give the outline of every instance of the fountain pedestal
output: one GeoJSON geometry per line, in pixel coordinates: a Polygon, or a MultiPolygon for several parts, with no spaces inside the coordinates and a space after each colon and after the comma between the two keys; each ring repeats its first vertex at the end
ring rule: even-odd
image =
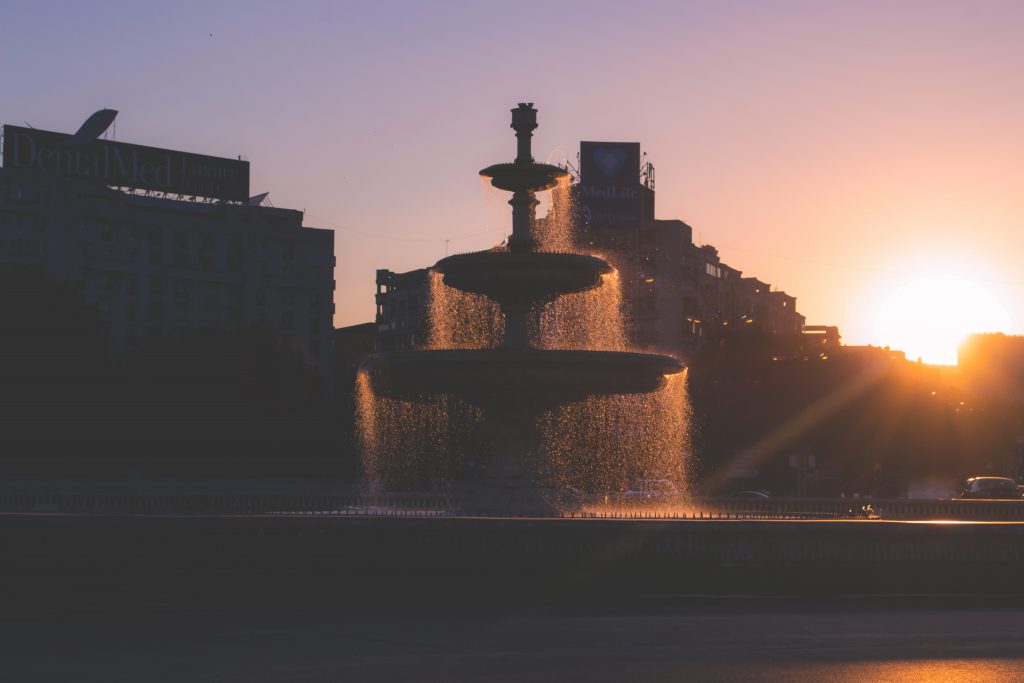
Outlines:
{"type": "Polygon", "coordinates": [[[482,470],[474,480],[461,482],[455,487],[462,514],[491,516],[511,514],[517,516],[549,516],[565,508],[564,496],[556,481],[545,478],[544,468],[539,461],[540,445],[537,422],[546,405],[541,401],[532,401],[522,396],[488,401],[480,431],[491,445],[489,458],[482,466],[482,470]]]}

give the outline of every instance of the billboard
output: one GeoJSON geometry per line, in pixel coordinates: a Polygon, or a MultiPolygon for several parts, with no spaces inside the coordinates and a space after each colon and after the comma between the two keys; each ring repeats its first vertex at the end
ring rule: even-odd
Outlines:
{"type": "Polygon", "coordinates": [[[642,220],[643,215],[642,188],[640,182],[640,143],[616,142],[593,142],[583,141],[580,145],[580,194],[585,213],[592,225],[604,225],[634,224],[642,220]]]}
{"type": "Polygon", "coordinates": [[[33,168],[75,177],[92,179],[107,185],[235,201],[246,201],[249,196],[249,162],[104,140],[94,140],[80,144],[70,144],[71,135],[35,129],[4,125],[3,164],[4,168],[33,168]]]}

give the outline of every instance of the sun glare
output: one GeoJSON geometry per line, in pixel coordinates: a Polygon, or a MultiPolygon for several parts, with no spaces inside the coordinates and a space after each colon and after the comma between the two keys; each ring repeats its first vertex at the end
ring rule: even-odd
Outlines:
{"type": "Polygon", "coordinates": [[[927,276],[911,281],[896,289],[879,307],[875,321],[875,343],[906,352],[907,358],[913,360],[921,359],[924,363],[952,365],[957,363],[957,347],[971,333],[1004,331],[1010,322],[1006,311],[990,291],[975,281],[953,276],[927,276]]]}

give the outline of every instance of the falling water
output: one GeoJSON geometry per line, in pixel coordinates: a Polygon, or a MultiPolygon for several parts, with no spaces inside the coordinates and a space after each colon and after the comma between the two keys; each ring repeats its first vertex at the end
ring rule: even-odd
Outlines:
{"type": "Polygon", "coordinates": [[[576,235],[575,213],[570,190],[570,180],[567,176],[559,179],[558,184],[550,191],[547,215],[543,218],[537,220],[535,224],[534,235],[538,243],[538,248],[543,251],[564,252],[575,251],[577,242],[576,235]]]}
{"type": "Polygon", "coordinates": [[[564,295],[544,306],[532,331],[534,343],[540,348],[552,349],[599,350],[624,351],[629,347],[625,332],[622,284],[617,270],[603,276],[601,286],[587,291],[564,295]]]}
{"type": "Polygon", "coordinates": [[[498,305],[483,295],[464,292],[445,285],[442,274],[432,270],[428,273],[429,297],[428,330],[426,349],[452,349],[495,348],[500,341],[505,326],[498,305]]]}
{"type": "Polygon", "coordinates": [[[615,495],[627,490],[632,482],[643,479],[668,479],[683,491],[688,488],[689,433],[691,411],[685,373],[667,377],[664,388],[650,394],[630,395],[592,396],[580,402],[564,405],[543,415],[539,425],[542,436],[542,460],[548,463],[550,471],[545,473],[564,487],[572,487],[586,493],[615,495]]]}
{"type": "Polygon", "coordinates": [[[407,489],[436,488],[440,482],[448,481],[465,462],[464,455],[473,450],[472,439],[481,416],[479,411],[448,395],[438,395],[423,401],[407,401],[379,396],[373,390],[366,372],[361,370],[357,377],[356,396],[356,414],[364,471],[364,490],[371,495],[396,486],[407,489]]]}
{"type": "Polygon", "coordinates": [[[383,452],[381,441],[378,437],[377,425],[379,420],[378,398],[371,386],[367,371],[361,370],[357,373],[355,391],[355,421],[357,437],[363,462],[364,482],[367,493],[374,494],[379,492],[383,486],[382,461],[387,455],[383,452]]]}

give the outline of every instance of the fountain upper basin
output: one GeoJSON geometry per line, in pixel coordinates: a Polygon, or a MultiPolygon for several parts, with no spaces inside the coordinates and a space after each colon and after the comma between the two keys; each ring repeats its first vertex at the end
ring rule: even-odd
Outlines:
{"type": "Polygon", "coordinates": [[[536,252],[485,251],[450,256],[439,261],[433,268],[444,274],[444,284],[463,291],[482,294],[502,304],[510,300],[529,302],[544,301],[563,294],[585,291],[601,285],[601,276],[613,270],[608,263],[594,256],[570,253],[536,252]]]}
{"type": "Polygon", "coordinates": [[[493,349],[401,351],[377,353],[362,364],[376,393],[411,400],[438,394],[452,394],[475,404],[484,405],[503,400],[525,400],[542,404],[571,402],[593,395],[650,393],[664,386],[666,376],[681,372],[685,366],[683,362],[670,356],[631,352],[497,348],[493,349]]]}
{"type": "Polygon", "coordinates": [[[568,178],[569,174],[565,169],[547,164],[510,162],[495,164],[480,171],[480,175],[491,179],[491,183],[494,187],[507,191],[516,192],[521,191],[538,192],[550,189],[556,185],[563,178],[568,178]]]}

